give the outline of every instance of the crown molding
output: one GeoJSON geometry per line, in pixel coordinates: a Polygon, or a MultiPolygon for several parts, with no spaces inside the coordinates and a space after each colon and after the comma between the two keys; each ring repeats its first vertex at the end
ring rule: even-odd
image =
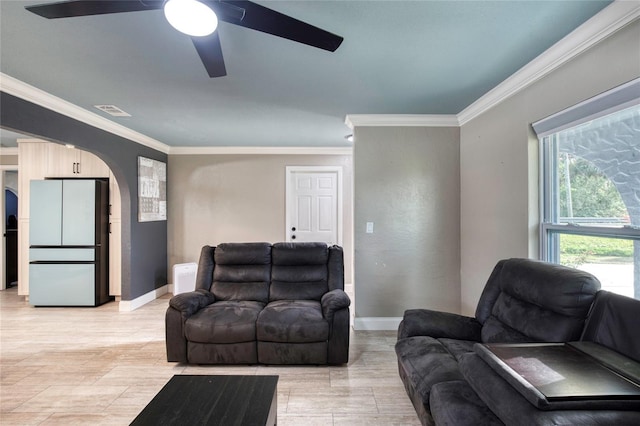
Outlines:
{"type": "Polygon", "coordinates": [[[458,118],[454,115],[399,114],[351,114],[346,116],[345,120],[345,124],[352,130],[356,127],[389,126],[406,127],[459,127],[458,118]]]}
{"type": "Polygon", "coordinates": [[[461,126],[537,81],[588,49],[639,18],[640,14],[640,1],[626,1],[616,0],[548,49],[462,111],[457,116],[461,126]]]}
{"type": "Polygon", "coordinates": [[[218,146],[214,147],[171,147],[168,155],[263,155],[334,155],[351,156],[353,151],[352,147],[277,147],[241,146],[237,147],[231,146],[218,146]]]}
{"type": "Polygon", "coordinates": [[[152,138],[130,129],[53,95],[19,80],[4,73],[0,73],[0,91],[20,98],[69,117],[148,147],[165,153],[169,153],[169,146],[152,138]]]}

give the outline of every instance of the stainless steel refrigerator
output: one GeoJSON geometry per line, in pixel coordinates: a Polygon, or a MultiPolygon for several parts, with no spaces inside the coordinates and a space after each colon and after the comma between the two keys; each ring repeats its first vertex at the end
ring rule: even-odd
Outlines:
{"type": "Polygon", "coordinates": [[[108,286],[108,181],[92,179],[52,179],[48,180],[32,180],[30,188],[30,212],[29,233],[30,255],[29,274],[29,303],[35,306],[97,306],[110,300],[108,286]]]}

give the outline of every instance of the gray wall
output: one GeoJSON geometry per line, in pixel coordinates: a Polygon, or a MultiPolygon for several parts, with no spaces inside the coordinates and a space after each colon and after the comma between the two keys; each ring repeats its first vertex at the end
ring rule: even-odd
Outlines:
{"type": "Polygon", "coordinates": [[[459,192],[459,128],[389,127],[356,127],[354,133],[354,176],[355,304],[356,319],[372,317],[401,317],[405,309],[420,307],[457,312],[460,308],[459,247],[459,192]],[[374,222],[374,233],[366,233],[366,222],[374,222]]]}
{"type": "Polygon", "coordinates": [[[42,139],[60,143],[71,143],[98,156],[109,166],[117,180],[121,195],[122,223],[122,300],[132,300],[167,284],[167,221],[138,223],[137,218],[137,157],[141,156],[167,162],[167,155],[163,153],[91,126],[6,93],[0,91],[0,121],[4,128],[42,139]]]}
{"type": "Polygon", "coordinates": [[[462,126],[460,143],[461,171],[461,300],[463,313],[473,314],[482,289],[495,263],[501,258],[514,257],[538,258],[538,141],[530,126],[534,122],[640,76],[640,51],[637,44],[640,39],[640,22],[636,21],[580,55],[527,88],[462,126]]]}
{"type": "Polygon", "coordinates": [[[352,210],[352,157],[347,155],[264,155],[243,154],[239,155],[169,155],[168,197],[171,201],[168,208],[169,256],[169,268],[178,263],[197,261],[202,245],[214,245],[224,242],[236,242],[257,241],[276,242],[285,240],[285,166],[341,166],[343,170],[343,244],[345,255],[345,281],[351,284],[353,243],[352,210]]]}

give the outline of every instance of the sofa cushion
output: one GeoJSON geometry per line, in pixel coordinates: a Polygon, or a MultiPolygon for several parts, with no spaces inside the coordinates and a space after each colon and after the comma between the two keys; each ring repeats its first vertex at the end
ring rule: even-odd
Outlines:
{"type": "Polygon", "coordinates": [[[257,341],[258,362],[265,364],[286,365],[313,364],[327,364],[327,342],[299,343],[287,343],[277,342],[257,341]]]}
{"type": "Polygon", "coordinates": [[[525,342],[558,342],[574,340],[580,335],[586,316],[579,318],[564,316],[524,300],[511,296],[507,290],[500,294],[494,306],[492,314],[484,324],[481,333],[483,342],[508,342],[512,343],[525,342]]]}
{"type": "Polygon", "coordinates": [[[323,318],[321,306],[319,302],[307,300],[281,300],[269,303],[258,316],[256,328],[258,341],[296,343],[319,342],[327,341],[329,337],[329,322],[323,318]]]}
{"type": "MultiPolygon", "coordinates": [[[[483,323],[482,334],[482,342],[523,342],[530,341],[561,342],[579,339],[586,318],[596,293],[600,287],[599,281],[589,273],[560,265],[526,259],[509,259],[501,262],[501,267],[491,275],[490,281],[487,285],[487,293],[494,302],[490,314],[483,323]],[[494,292],[496,284],[500,292],[494,292]]],[[[486,303],[487,295],[483,294],[480,303],[486,303]]],[[[479,309],[476,313],[485,311],[479,309]]]]}
{"type": "Polygon", "coordinates": [[[188,319],[185,325],[185,336],[190,342],[209,343],[237,343],[255,341],[256,337],[256,319],[265,305],[259,302],[251,301],[218,301],[202,309],[188,319]]]}
{"type": "Polygon", "coordinates": [[[313,300],[320,301],[323,295],[329,291],[328,280],[328,268],[329,250],[326,244],[322,243],[278,243],[273,245],[272,256],[271,284],[269,294],[269,301],[284,300],[313,300]]]}
{"type": "Polygon", "coordinates": [[[211,289],[217,300],[248,300],[266,303],[268,299],[268,290],[271,277],[271,246],[267,243],[224,243],[214,248],[214,258],[215,266],[213,270],[213,281],[211,289]]]}
{"type": "Polygon", "coordinates": [[[474,351],[474,346],[476,342],[472,341],[443,338],[439,338],[441,339],[437,339],[447,350],[458,361],[461,355],[474,351]]]}
{"type": "Polygon", "coordinates": [[[438,383],[433,386],[430,397],[430,408],[433,419],[438,426],[502,426],[504,425],[482,401],[472,389],[466,381],[450,381],[448,382],[438,383]]]}
{"type": "Polygon", "coordinates": [[[221,243],[215,247],[214,259],[216,265],[270,265],[271,261],[271,244],[264,242],[250,242],[248,243],[221,243]]]}
{"type": "Polygon", "coordinates": [[[605,291],[599,291],[583,332],[581,340],[594,342],[603,345],[639,362],[640,362],[640,338],[632,339],[628,336],[638,336],[640,332],[640,300],[630,298],[605,291]]]}
{"type": "Polygon", "coordinates": [[[199,343],[190,341],[187,343],[188,353],[188,362],[195,364],[254,364],[258,362],[257,351],[257,343],[254,341],[228,344],[212,343],[199,343]]]}
{"type": "Polygon", "coordinates": [[[395,349],[400,369],[400,375],[405,378],[405,384],[410,383],[413,388],[411,391],[420,397],[422,403],[428,406],[431,387],[437,383],[454,380],[459,380],[463,378],[459,370],[457,361],[438,340],[425,336],[415,336],[396,341],[395,349]]]}

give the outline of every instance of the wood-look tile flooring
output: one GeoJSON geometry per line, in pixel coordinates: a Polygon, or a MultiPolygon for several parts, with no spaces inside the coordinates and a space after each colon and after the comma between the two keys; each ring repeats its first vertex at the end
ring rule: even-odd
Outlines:
{"type": "Polygon", "coordinates": [[[97,308],[32,308],[13,288],[0,292],[0,425],[83,425],[87,424],[128,425],[174,374],[206,374],[279,375],[278,392],[278,425],[368,425],[421,425],[399,379],[394,351],[395,331],[352,331],[349,365],[343,366],[194,366],[167,362],[165,357],[164,334],[164,315],[170,295],[166,295],[132,312],[118,312],[116,303],[110,303],[97,308]]]}

